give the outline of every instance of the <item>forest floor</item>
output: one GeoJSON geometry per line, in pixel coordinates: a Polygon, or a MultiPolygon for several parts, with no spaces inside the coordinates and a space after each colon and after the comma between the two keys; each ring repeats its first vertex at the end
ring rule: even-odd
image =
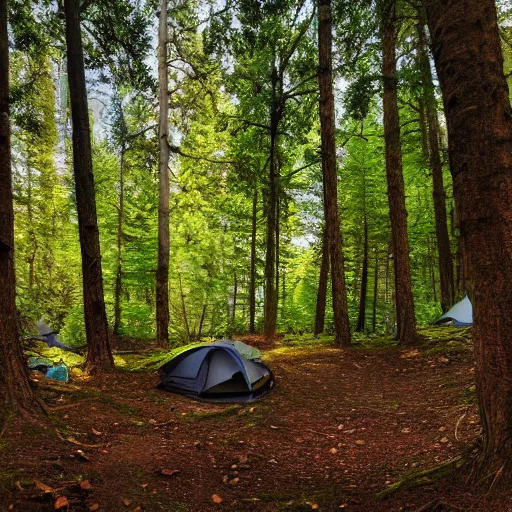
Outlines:
{"type": "Polygon", "coordinates": [[[275,348],[265,347],[258,337],[245,337],[245,341],[265,350],[265,358],[278,380],[272,393],[250,405],[216,405],[200,403],[155,388],[159,378],[155,373],[120,371],[97,380],[76,380],[71,384],[58,384],[42,391],[51,414],[51,426],[9,424],[0,437],[0,510],[33,511],[68,510],[74,511],[141,512],[271,511],[296,512],[311,510],[364,512],[395,511],[512,511],[512,496],[466,486],[460,471],[424,486],[400,491],[378,501],[376,495],[411,472],[430,468],[463,452],[478,437],[479,427],[475,402],[472,351],[466,337],[452,329],[440,339],[441,329],[425,340],[420,349],[405,349],[381,338],[361,338],[354,347],[340,352],[324,339],[319,341],[307,336],[281,341],[275,348]]]}

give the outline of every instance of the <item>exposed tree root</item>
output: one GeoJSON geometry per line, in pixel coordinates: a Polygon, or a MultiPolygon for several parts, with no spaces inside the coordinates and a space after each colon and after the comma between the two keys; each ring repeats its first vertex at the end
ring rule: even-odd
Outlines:
{"type": "Polygon", "coordinates": [[[428,485],[440,479],[450,473],[454,469],[463,465],[465,461],[462,455],[460,455],[433,467],[422,471],[412,473],[401,480],[391,485],[386,489],[376,495],[377,500],[383,499],[402,489],[406,489],[428,485]]]}

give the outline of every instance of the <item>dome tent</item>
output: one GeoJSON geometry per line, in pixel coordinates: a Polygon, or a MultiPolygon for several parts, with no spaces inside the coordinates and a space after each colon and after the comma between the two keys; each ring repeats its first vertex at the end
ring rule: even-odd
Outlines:
{"type": "Polygon", "coordinates": [[[451,309],[434,322],[434,325],[452,323],[456,326],[471,326],[473,323],[473,310],[471,302],[467,295],[466,295],[463,300],[454,305],[451,309]]]}
{"type": "Polygon", "coordinates": [[[197,399],[205,401],[220,402],[250,402],[259,398],[272,388],[274,379],[271,370],[260,362],[247,359],[240,354],[231,344],[229,340],[205,345],[193,346],[177,355],[161,367],[159,371],[161,380],[160,388],[197,399]]]}

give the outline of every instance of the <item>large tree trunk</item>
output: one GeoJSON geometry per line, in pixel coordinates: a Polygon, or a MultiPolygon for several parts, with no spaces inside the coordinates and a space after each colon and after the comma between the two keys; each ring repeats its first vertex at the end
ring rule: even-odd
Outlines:
{"type": "Polygon", "coordinates": [[[168,335],[169,317],[169,269],[170,247],[169,212],[169,146],[168,134],[169,128],[168,112],[169,108],[167,54],[167,0],[160,0],[158,62],[159,90],[159,126],[158,130],[159,138],[159,198],[158,221],[158,258],[156,276],[156,315],[157,343],[161,346],[166,346],[169,341],[168,335]]]}
{"type": "Polygon", "coordinates": [[[255,186],[253,197],[252,214],[251,252],[250,253],[250,271],[249,294],[249,333],[255,333],[255,322],[256,300],[256,244],[257,222],[257,204],[258,192],[255,186]]]}
{"type": "Polygon", "coordinates": [[[357,323],[356,332],[361,332],[365,330],[366,308],[367,287],[368,281],[368,228],[366,214],[364,220],[364,240],[363,251],[362,272],[360,294],[359,310],[357,323]]]}
{"type": "Polygon", "coordinates": [[[383,107],[384,113],[384,130],[386,151],[386,171],[388,186],[388,191],[395,272],[395,286],[396,314],[398,335],[401,344],[410,344],[416,342],[416,325],[410,268],[407,217],[403,175],[399,117],[397,95],[396,62],[395,50],[396,44],[396,9],[395,0],[384,0],[382,26],[383,81],[384,87],[383,107]]]}
{"type": "Polygon", "coordinates": [[[80,0],[64,0],[66,26],[67,64],[72,122],[73,162],[75,181],[77,209],[82,262],[84,309],[87,342],[88,348],[86,366],[89,372],[93,372],[111,369],[114,365],[110,347],[104,299],[99,235],[97,219],[88,109],[80,21],[80,0]]]}
{"type": "Polygon", "coordinates": [[[322,154],[325,190],[324,192],[327,236],[329,246],[334,319],[336,337],[335,342],[340,348],[351,344],[350,328],[344,270],[344,264],[338,207],[337,187],[338,183],[336,153],[334,100],[332,78],[332,17],[330,0],[318,0],[319,15],[318,36],[319,61],[318,76],[320,95],[320,115],[322,154]]]}
{"type": "Polygon", "coordinates": [[[15,298],[14,239],[14,220],[12,186],[9,102],[9,60],[7,10],[7,0],[0,0],[0,291],[0,360],[0,421],[7,418],[3,416],[13,410],[28,415],[36,415],[42,412],[42,407],[32,390],[19,336],[15,298]]]}
{"type": "Polygon", "coordinates": [[[317,293],[316,309],[314,334],[317,335],[324,331],[325,317],[327,294],[329,270],[329,249],[326,231],[324,227],[322,238],[322,247],[321,262],[319,278],[319,283],[317,293]]]}
{"type": "Polygon", "coordinates": [[[494,0],[428,0],[427,5],[428,20],[432,41],[432,48],[443,95],[448,130],[450,162],[454,181],[454,191],[463,249],[464,267],[474,312],[473,338],[476,364],[476,378],[483,434],[478,477],[497,474],[507,486],[512,476],[512,289],[509,282],[512,271],[512,114],[508,88],[503,69],[503,62],[494,0]]]}
{"type": "Polygon", "coordinates": [[[440,154],[439,139],[439,125],[435,92],[428,54],[425,31],[425,22],[423,8],[419,9],[420,22],[418,28],[418,58],[421,72],[428,131],[429,161],[433,182],[433,196],[436,238],[438,247],[441,302],[443,313],[452,307],[455,300],[453,266],[446,211],[446,197],[443,180],[443,168],[440,154]]]}

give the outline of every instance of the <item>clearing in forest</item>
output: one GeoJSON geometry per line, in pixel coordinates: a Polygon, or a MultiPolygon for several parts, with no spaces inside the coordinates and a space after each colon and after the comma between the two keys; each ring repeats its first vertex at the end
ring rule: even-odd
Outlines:
{"type": "Polygon", "coordinates": [[[205,404],[155,389],[159,377],[153,372],[118,371],[99,380],[77,380],[72,384],[50,384],[44,392],[55,430],[11,424],[1,438],[0,510],[49,511],[62,504],[62,510],[79,511],[234,511],[324,511],[512,510],[510,499],[496,494],[477,494],[459,486],[461,479],[446,477],[422,487],[403,490],[379,501],[375,496],[408,474],[437,465],[461,453],[479,433],[477,410],[474,404],[472,352],[463,330],[434,331],[446,339],[429,338],[419,349],[402,349],[389,340],[361,338],[354,348],[342,351],[332,348],[330,340],[307,337],[285,338],[274,348],[265,347],[257,337],[247,337],[243,340],[264,349],[265,359],[277,377],[277,387],[261,401],[245,405],[205,404]]]}

